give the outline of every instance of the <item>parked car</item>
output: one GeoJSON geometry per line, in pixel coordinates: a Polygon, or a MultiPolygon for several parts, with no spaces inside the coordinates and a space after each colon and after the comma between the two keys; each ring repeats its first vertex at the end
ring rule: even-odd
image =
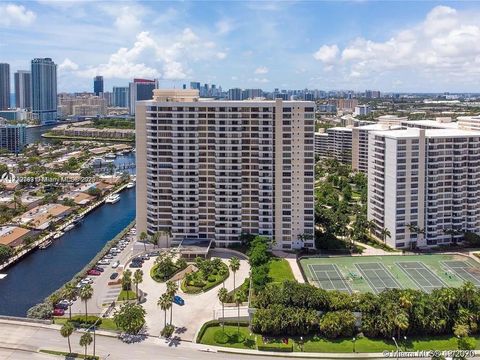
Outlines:
{"type": "Polygon", "coordinates": [[[132,262],[138,262],[143,263],[144,261],[145,260],[141,257],[136,257],[132,259],[132,262]]]}
{"type": "Polygon", "coordinates": [[[114,256],[110,254],[106,254],[103,259],[110,259],[108,260],[113,259],[114,256]]]}
{"type": "Polygon", "coordinates": [[[117,278],[119,274],[116,272],[115,272],[111,274],[110,279],[113,280],[117,278]]]}
{"type": "Polygon", "coordinates": [[[89,277],[87,277],[83,279],[80,281],[83,283],[89,284],[93,283],[93,279],[89,277]]]}
{"type": "Polygon", "coordinates": [[[149,260],[150,258],[148,254],[143,255],[141,256],[142,260],[149,260]]]}
{"type": "Polygon", "coordinates": [[[173,302],[178,305],[183,306],[185,304],[184,299],[177,295],[175,296],[174,297],[173,302]]]}
{"type": "Polygon", "coordinates": [[[120,265],[120,262],[119,261],[115,261],[112,265],[111,267],[115,269],[116,268],[120,265]]]}
{"type": "Polygon", "coordinates": [[[65,310],[64,309],[56,308],[53,311],[53,315],[56,316],[63,316],[65,314],[65,310]]]}
{"type": "Polygon", "coordinates": [[[68,303],[58,302],[54,307],[55,309],[59,309],[68,310],[69,305],[68,303]]]}
{"type": "Polygon", "coordinates": [[[96,266],[92,268],[92,270],[96,270],[100,272],[104,272],[104,269],[102,267],[96,266]]]}
{"type": "Polygon", "coordinates": [[[140,268],[144,265],[140,262],[131,262],[129,266],[131,268],[140,268]]]}
{"type": "Polygon", "coordinates": [[[88,271],[87,274],[91,276],[97,276],[101,275],[101,272],[97,270],[92,269],[88,271]]]}

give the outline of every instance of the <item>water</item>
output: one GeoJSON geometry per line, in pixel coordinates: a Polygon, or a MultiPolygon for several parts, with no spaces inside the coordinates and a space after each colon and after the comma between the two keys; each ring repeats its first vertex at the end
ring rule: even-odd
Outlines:
{"type": "MultiPolygon", "coordinates": [[[[42,300],[69,280],[79,271],[103,248],[104,244],[114,237],[135,218],[135,187],[121,192],[121,200],[114,204],[103,204],[85,216],[82,224],[77,226],[58,239],[46,250],[37,250],[2,272],[7,273],[7,277],[0,281],[0,315],[25,316],[28,309],[42,300]]],[[[123,161],[121,156],[118,161],[123,161]]]]}
{"type": "Polygon", "coordinates": [[[57,125],[43,125],[45,126],[28,127],[26,131],[27,135],[27,143],[30,144],[39,141],[43,143],[47,143],[52,140],[50,139],[49,139],[41,137],[42,134],[49,131],[52,128],[56,126],[57,125]]]}

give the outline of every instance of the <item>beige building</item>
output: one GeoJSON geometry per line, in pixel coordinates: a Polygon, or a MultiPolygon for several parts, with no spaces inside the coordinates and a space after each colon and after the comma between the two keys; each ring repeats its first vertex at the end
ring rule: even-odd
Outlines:
{"type": "Polygon", "coordinates": [[[136,115],[137,163],[137,235],[144,231],[150,234],[170,229],[172,234],[171,244],[177,244],[187,238],[215,240],[217,246],[227,246],[239,242],[242,233],[262,234],[275,239],[275,248],[285,249],[314,246],[313,238],[302,244],[298,235],[314,233],[314,203],[313,192],[314,170],[314,103],[306,101],[256,101],[216,101],[199,99],[198,90],[155,90],[153,100],[137,102],[136,115]]]}
{"type": "Polygon", "coordinates": [[[60,94],[59,97],[58,111],[61,116],[89,116],[106,115],[106,103],[103,97],[96,96],[89,94],[76,95],[64,94],[60,94]]]}
{"type": "Polygon", "coordinates": [[[0,228],[0,244],[14,248],[15,247],[22,245],[24,240],[29,236],[30,236],[34,233],[27,229],[19,227],[13,226],[4,226],[0,228]]]}

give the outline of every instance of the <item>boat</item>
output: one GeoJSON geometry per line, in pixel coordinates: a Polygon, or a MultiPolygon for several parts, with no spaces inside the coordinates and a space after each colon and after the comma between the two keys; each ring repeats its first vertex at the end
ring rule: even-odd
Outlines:
{"type": "Polygon", "coordinates": [[[131,182],[133,181],[129,182],[126,186],[126,188],[133,188],[135,186],[135,182],[131,182]]]}
{"type": "Polygon", "coordinates": [[[64,235],[65,234],[61,231],[56,232],[53,236],[53,239],[57,239],[64,235]]]}
{"type": "Polygon", "coordinates": [[[105,199],[105,203],[108,203],[113,204],[119,201],[120,199],[120,195],[116,194],[112,194],[106,197],[108,198],[105,199]]]}
{"type": "Polygon", "coordinates": [[[64,231],[69,231],[71,230],[76,226],[72,223],[68,225],[64,228],[64,231]]]}
{"type": "Polygon", "coordinates": [[[110,154],[106,154],[105,157],[107,159],[114,159],[116,158],[116,154],[114,153],[108,153],[110,154]]]}
{"type": "Polygon", "coordinates": [[[44,242],[39,245],[39,249],[43,250],[47,248],[51,245],[52,245],[52,241],[50,240],[48,240],[44,242]]]}
{"type": "Polygon", "coordinates": [[[84,215],[78,215],[74,217],[72,221],[73,221],[73,224],[79,224],[83,221],[84,215]]]}
{"type": "Polygon", "coordinates": [[[0,280],[1,280],[7,277],[7,274],[0,274],[0,280]]]}

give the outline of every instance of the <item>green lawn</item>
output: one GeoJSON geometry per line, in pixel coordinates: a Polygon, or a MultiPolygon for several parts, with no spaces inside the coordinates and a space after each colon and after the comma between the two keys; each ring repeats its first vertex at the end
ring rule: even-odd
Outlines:
{"type": "MultiPolygon", "coordinates": [[[[119,330],[116,325],[113,319],[109,318],[102,318],[102,322],[101,322],[100,326],[98,326],[99,329],[116,331],[119,330]]],[[[55,317],[54,320],[55,324],[63,325],[64,323],[68,321],[68,317],[55,317]]]]}
{"type": "Polygon", "coordinates": [[[227,347],[247,349],[256,349],[255,337],[257,336],[251,334],[250,330],[245,326],[240,325],[240,338],[241,342],[237,342],[238,336],[237,326],[229,325],[225,325],[225,332],[228,337],[228,341],[224,344],[222,340],[221,343],[217,342],[215,339],[222,332],[222,326],[211,326],[206,329],[201,339],[202,344],[227,347]]]}
{"type": "Polygon", "coordinates": [[[94,356],[87,353],[87,357],[85,358],[84,354],[75,353],[71,353],[46,349],[40,349],[39,352],[54,355],[63,356],[67,359],[86,359],[98,360],[99,358],[98,356],[94,356]]]}
{"type": "Polygon", "coordinates": [[[119,295],[117,299],[119,301],[129,300],[133,300],[136,299],[136,295],[135,291],[129,290],[122,290],[119,295]]]}
{"type": "Polygon", "coordinates": [[[207,291],[215,287],[221,283],[228,278],[229,274],[228,266],[222,262],[221,266],[226,270],[225,276],[221,276],[220,273],[212,273],[206,278],[201,270],[190,273],[192,277],[192,281],[190,282],[187,281],[187,275],[181,283],[181,290],[188,294],[195,294],[207,291]]]}
{"type": "MultiPolygon", "coordinates": [[[[257,344],[261,345],[262,341],[262,335],[252,334],[247,326],[243,325],[240,326],[241,341],[239,342],[233,335],[237,333],[237,327],[232,325],[225,325],[225,332],[230,335],[229,340],[225,344],[225,339],[221,335],[221,325],[207,327],[202,337],[199,342],[203,344],[215,346],[248,349],[255,349],[257,344]]],[[[399,347],[403,350],[411,351],[420,350],[457,350],[457,338],[453,336],[439,336],[437,337],[422,337],[411,339],[407,338],[407,342],[399,341],[399,347]]],[[[303,351],[307,352],[342,353],[349,353],[353,352],[353,342],[351,338],[330,340],[314,336],[308,336],[304,338],[303,351]]],[[[355,351],[361,353],[371,352],[380,353],[386,350],[392,351],[396,350],[396,346],[392,340],[374,339],[365,338],[360,338],[355,341],[355,351]]],[[[299,343],[299,338],[289,338],[289,343],[294,342],[293,349],[296,353],[303,350],[299,343]]],[[[277,342],[279,347],[285,347],[278,337],[277,341],[269,344],[274,347],[277,342]]],[[[480,336],[476,336],[476,349],[480,349],[480,336]]]]}
{"type": "Polygon", "coordinates": [[[461,255],[435,254],[430,255],[399,255],[377,256],[367,256],[357,257],[345,256],[314,258],[304,258],[299,261],[308,280],[312,285],[319,286],[310,270],[309,265],[322,264],[335,264],[343,277],[354,292],[371,292],[372,290],[366,280],[361,275],[355,264],[368,263],[382,263],[389,272],[400,284],[404,288],[419,289],[418,285],[396,264],[399,262],[421,262],[438,277],[449,287],[459,287],[464,283],[463,279],[445,269],[441,261],[463,261],[480,271],[480,265],[473,260],[461,255]]]}
{"type": "Polygon", "coordinates": [[[278,258],[272,258],[269,263],[269,276],[272,280],[272,282],[282,282],[285,280],[295,280],[291,269],[289,264],[287,260],[278,258]]]}

